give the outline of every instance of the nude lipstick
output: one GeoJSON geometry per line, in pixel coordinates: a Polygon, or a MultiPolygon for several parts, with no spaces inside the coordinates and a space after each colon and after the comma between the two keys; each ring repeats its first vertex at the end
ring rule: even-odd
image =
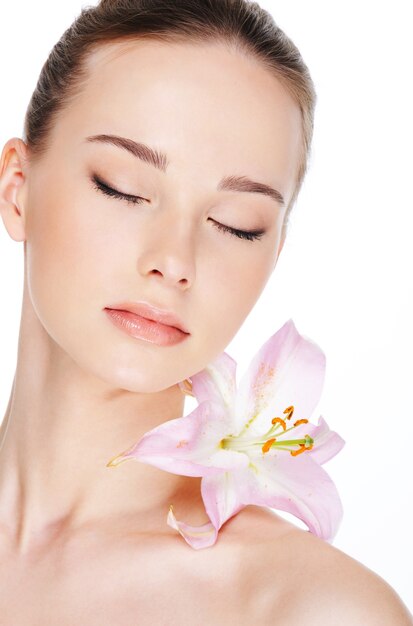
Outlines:
{"type": "Polygon", "coordinates": [[[122,303],[105,308],[104,310],[110,320],[121,330],[133,337],[152,343],[163,346],[173,345],[179,343],[188,337],[190,334],[178,317],[172,313],[145,303],[130,303],[122,303]]]}

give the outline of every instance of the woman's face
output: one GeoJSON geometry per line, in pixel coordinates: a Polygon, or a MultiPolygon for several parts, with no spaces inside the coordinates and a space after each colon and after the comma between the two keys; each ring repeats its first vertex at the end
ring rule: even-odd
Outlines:
{"type": "Polygon", "coordinates": [[[90,79],[79,97],[57,119],[47,154],[28,170],[25,185],[26,268],[31,300],[41,323],[55,342],[84,370],[124,389],[150,392],[165,389],[199,371],[225,349],[253,307],[272,272],[280,250],[283,216],[293,191],[300,152],[301,124],[299,109],[277,79],[256,62],[218,45],[200,46],[144,41],[105,45],[89,58],[90,79]],[[176,313],[191,333],[181,344],[163,346],[130,337],[109,320],[104,308],[123,301],[144,301],[176,313]],[[98,135],[113,135],[139,142],[167,155],[159,168],[117,145],[86,139],[98,135]],[[275,197],[247,190],[216,189],[221,178],[241,175],[274,188],[284,197],[284,207],[275,197]],[[107,195],[93,185],[94,175],[116,190],[146,199],[140,204],[107,195]],[[219,224],[241,230],[264,231],[261,237],[250,241],[220,229],[219,224]]]}

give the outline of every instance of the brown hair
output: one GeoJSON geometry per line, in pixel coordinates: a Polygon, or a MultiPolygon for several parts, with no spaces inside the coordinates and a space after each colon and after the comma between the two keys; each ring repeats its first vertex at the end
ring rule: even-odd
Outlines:
{"type": "Polygon", "coordinates": [[[48,135],[58,115],[81,91],[88,78],[86,63],[89,53],[107,42],[134,40],[138,38],[148,38],[166,42],[221,42],[257,59],[281,81],[300,108],[302,120],[302,148],[294,191],[286,211],[283,232],[287,226],[289,215],[300,190],[307,168],[313,131],[316,96],[313,81],[297,47],[276,24],[272,16],[255,2],[248,0],[175,0],[171,2],[163,0],[101,0],[97,6],[86,6],[54,46],[42,68],[26,112],[24,124],[24,140],[28,146],[31,161],[37,160],[47,149],[48,135]]]}

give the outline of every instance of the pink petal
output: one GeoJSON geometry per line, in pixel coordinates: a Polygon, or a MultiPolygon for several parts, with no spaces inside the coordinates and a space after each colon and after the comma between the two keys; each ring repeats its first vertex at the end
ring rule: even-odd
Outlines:
{"type": "Polygon", "coordinates": [[[327,473],[317,462],[312,459],[311,450],[293,458],[288,452],[280,451],[273,456],[267,456],[253,461],[259,471],[246,478],[247,471],[243,470],[245,478],[239,482],[239,500],[245,504],[264,505],[273,508],[283,510],[294,515],[303,521],[312,533],[327,541],[331,542],[337,532],[343,516],[343,507],[335,485],[327,473]]]}
{"type": "Polygon", "coordinates": [[[224,352],[217,357],[205,368],[191,377],[192,387],[192,391],[199,403],[208,400],[223,404],[227,410],[233,407],[236,393],[236,362],[228,353],[224,352]]]}
{"type": "Polygon", "coordinates": [[[201,482],[201,492],[206,512],[217,532],[225,522],[246,506],[240,499],[243,489],[242,484],[246,481],[251,480],[252,471],[247,468],[241,468],[234,472],[223,472],[208,476],[204,476],[201,482]]]}
{"type": "Polygon", "coordinates": [[[128,459],[133,459],[150,464],[169,472],[181,475],[192,476],[203,476],[229,469],[234,469],[247,466],[249,462],[248,458],[244,453],[220,448],[218,444],[223,437],[227,435],[228,415],[220,404],[205,401],[201,404],[189,415],[167,421],[144,434],[142,438],[128,450],[111,461],[111,465],[116,465],[128,459]]]}
{"type": "Polygon", "coordinates": [[[196,549],[208,547],[212,546],[217,540],[219,530],[226,521],[240,511],[245,505],[239,502],[238,497],[240,490],[238,486],[239,481],[245,480],[246,476],[251,471],[244,468],[233,472],[221,472],[213,475],[203,476],[201,483],[201,492],[206,511],[211,521],[201,526],[191,526],[183,522],[178,522],[173,514],[171,506],[168,516],[167,524],[179,531],[189,545],[196,549]]]}
{"type": "MultiPolygon", "coordinates": [[[[330,430],[324,419],[320,414],[317,425],[311,424],[311,423],[302,425],[305,430],[305,434],[309,434],[314,440],[313,448],[304,454],[310,454],[312,459],[320,465],[325,463],[337,454],[345,445],[345,441],[337,432],[330,430]]],[[[297,437],[298,439],[301,435],[299,433],[297,437]]],[[[282,437],[278,439],[282,442],[282,437]]],[[[292,432],[296,432],[295,428],[292,432]]],[[[301,428],[301,425],[296,429],[301,428]]],[[[289,432],[285,435],[288,436],[289,432]]]]}
{"type": "Polygon", "coordinates": [[[200,548],[209,547],[216,542],[219,530],[226,521],[235,515],[249,503],[240,502],[239,495],[245,491],[245,487],[251,479],[251,470],[245,469],[236,473],[223,472],[212,475],[204,476],[201,482],[201,492],[206,511],[212,522],[199,526],[192,526],[176,520],[171,508],[168,514],[167,522],[169,526],[179,531],[189,545],[196,549],[200,548]]]}
{"type": "Polygon", "coordinates": [[[320,464],[324,464],[339,452],[345,444],[344,439],[337,433],[329,428],[327,423],[322,416],[319,415],[318,424],[314,424],[310,422],[306,424],[300,424],[290,431],[285,433],[281,431],[275,435],[277,442],[282,443],[283,439],[297,439],[304,438],[306,434],[314,439],[313,447],[308,452],[313,460],[320,464]]]}
{"type": "Polygon", "coordinates": [[[294,515],[303,521],[312,533],[327,541],[331,542],[338,530],[343,514],[343,507],[335,485],[324,469],[310,457],[311,451],[302,453],[299,457],[292,457],[288,452],[280,451],[271,457],[267,455],[252,461],[258,471],[256,472],[249,468],[241,468],[233,472],[222,472],[204,476],[201,482],[201,492],[206,511],[217,533],[224,523],[248,505],[259,505],[286,511],[294,515]]]}
{"type": "Polygon", "coordinates": [[[250,418],[256,416],[249,426],[249,433],[256,437],[270,429],[272,417],[285,418],[284,410],[289,406],[294,406],[294,413],[291,419],[291,425],[296,420],[302,418],[310,419],[312,413],[319,400],[323,388],[325,372],[325,355],[316,343],[299,334],[291,318],[258,350],[241,380],[235,402],[235,417],[236,422],[235,435],[239,433],[250,418]]]}
{"type": "Polygon", "coordinates": [[[182,521],[177,520],[173,512],[173,508],[171,505],[167,518],[167,524],[179,532],[188,544],[195,549],[200,549],[212,546],[216,541],[218,532],[215,528],[212,523],[209,522],[200,526],[192,526],[182,521]]]}
{"type": "Polygon", "coordinates": [[[196,549],[208,547],[212,546],[216,541],[218,537],[218,532],[222,525],[231,517],[240,511],[245,505],[239,502],[238,495],[241,491],[238,486],[239,481],[245,480],[250,470],[245,469],[234,472],[221,472],[214,475],[203,476],[201,483],[201,492],[206,511],[211,521],[201,526],[191,526],[183,522],[177,521],[173,513],[171,505],[168,515],[167,522],[169,526],[179,531],[187,543],[196,549]]]}

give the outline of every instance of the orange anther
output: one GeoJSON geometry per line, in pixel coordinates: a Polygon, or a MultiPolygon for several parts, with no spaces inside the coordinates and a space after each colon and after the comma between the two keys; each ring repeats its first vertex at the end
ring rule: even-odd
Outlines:
{"type": "Polygon", "coordinates": [[[276,438],[272,438],[268,440],[267,440],[262,447],[262,451],[263,453],[267,453],[271,447],[272,445],[276,440],[276,438]]]}
{"type": "Polygon", "coordinates": [[[272,424],[280,423],[283,428],[285,432],[286,429],[286,425],[285,420],[279,417],[276,417],[272,419],[272,424]]]}
{"type": "Polygon", "coordinates": [[[294,427],[300,424],[308,423],[308,419],[303,418],[298,420],[294,423],[294,427]]]}
{"type": "Polygon", "coordinates": [[[183,394],[188,395],[194,397],[194,394],[192,388],[192,381],[188,378],[181,381],[180,380],[179,386],[183,394]]]}
{"type": "Polygon", "coordinates": [[[288,413],[286,419],[290,419],[293,414],[294,410],[294,406],[292,405],[288,407],[283,411],[284,414],[288,413]]]}
{"type": "Polygon", "coordinates": [[[299,454],[300,454],[306,450],[305,444],[300,444],[299,443],[300,447],[298,450],[294,450],[290,451],[290,453],[292,456],[296,456],[299,454]]]}

